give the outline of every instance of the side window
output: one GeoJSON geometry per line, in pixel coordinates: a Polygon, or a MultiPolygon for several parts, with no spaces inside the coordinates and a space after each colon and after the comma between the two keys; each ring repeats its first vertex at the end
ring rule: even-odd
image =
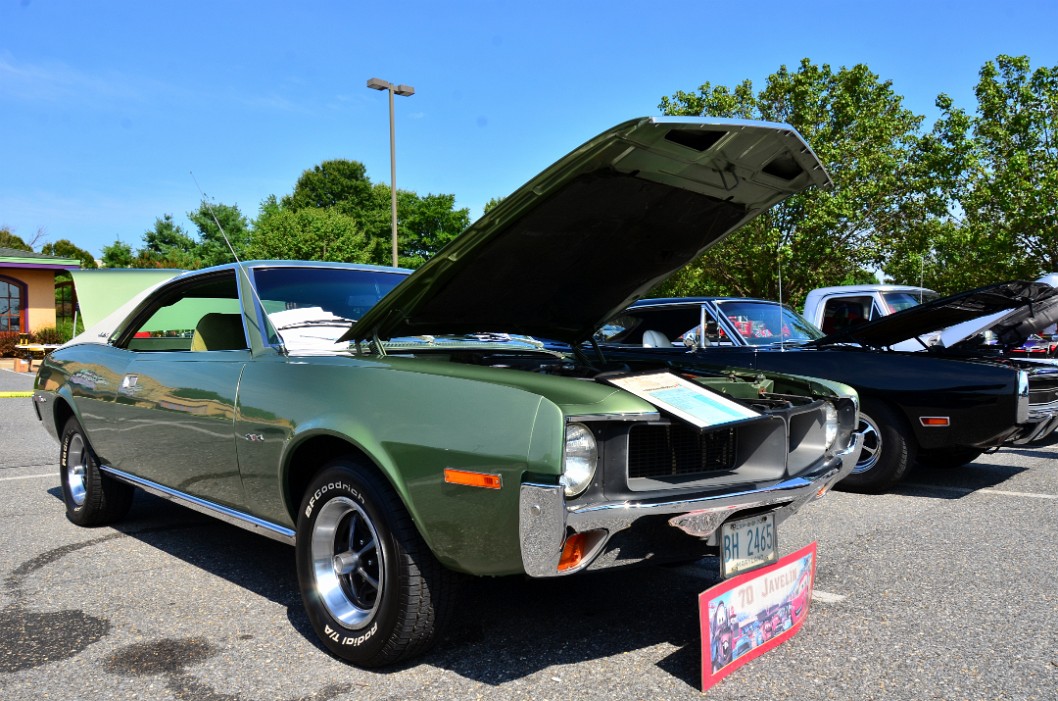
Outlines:
{"type": "Polygon", "coordinates": [[[707,308],[704,312],[705,325],[704,338],[700,338],[701,329],[700,322],[682,334],[677,340],[686,345],[692,345],[697,347],[708,346],[733,345],[723,329],[719,327],[718,322],[707,308]],[[694,339],[694,344],[688,344],[689,339],[694,339]]]}
{"type": "Polygon", "coordinates": [[[834,333],[864,322],[868,320],[872,303],[871,297],[851,297],[853,298],[831,299],[825,303],[821,330],[826,334],[834,333]]]}
{"type": "Polygon", "coordinates": [[[132,328],[123,335],[123,346],[130,350],[142,352],[236,350],[248,348],[234,273],[227,270],[225,273],[178,285],[166,291],[139,315],[132,328]]]}
{"type": "Polygon", "coordinates": [[[594,336],[597,342],[621,342],[626,337],[627,333],[638,325],[638,320],[628,315],[624,315],[611,320],[596,331],[594,336]]]}
{"type": "Polygon", "coordinates": [[[706,318],[706,336],[711,345],[724,346],[735,344],[728,336],[724,329],[720,326],[712,314],[707,311],[706,318]]]}

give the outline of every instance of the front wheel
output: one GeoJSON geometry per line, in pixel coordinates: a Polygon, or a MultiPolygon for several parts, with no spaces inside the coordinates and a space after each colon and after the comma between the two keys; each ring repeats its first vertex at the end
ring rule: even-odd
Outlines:
{"type": "Polygon", "coordinates": [[[60,438],[60,475],[62,490],[67,516],[70,521],[81,526],[97,526],[117,522],[126,515],[131,505],[134,491],[132,486],[109,477],[100,470],[98,461],[79,422],[71,417],[66,423],[60,438]]]}
{"type": "Polygon", "coordinates": [[[883,493],[903,478],[914,461],[915,447],[910,431],[902,417],[887,405],[880,402],[864,400],[861,408],[859,429],[864,435],[863,450],[852,472],[837,484],[843,490],[867,493],[883,493]]]}
{"type": "Polygon", "coordinates": [[[424,653],[437,638],[453,607],[456,575],[438,563],[416,529],[398,496],[376,472],[354,461],[344,460],[329,464],[310,484],[300,506],[296,539],[296,557],[299,583],[307,615],[317,635],[332,654],[361,667],[379,667],[424,653]]]}

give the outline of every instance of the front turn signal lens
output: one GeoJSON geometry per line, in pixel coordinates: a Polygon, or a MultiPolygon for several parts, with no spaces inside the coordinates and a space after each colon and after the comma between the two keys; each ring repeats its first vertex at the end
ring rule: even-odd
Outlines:
{"type": "Polygon", "coordinates": [[[578,566],[582,561],[587,550],[588,538],[587,534],[583,533],[576,533],[567,538],[564,544],[561,556],[557,568],[560,572],[572,569],[578,566]]]}
{"type": "Polygon", "coordinates": [[[444,478],[446,483],[455,484],[466,486],[497,490],[502,488],[502,480],[500,475],[470,471],[451,468],[444,468],[444,478]]]}

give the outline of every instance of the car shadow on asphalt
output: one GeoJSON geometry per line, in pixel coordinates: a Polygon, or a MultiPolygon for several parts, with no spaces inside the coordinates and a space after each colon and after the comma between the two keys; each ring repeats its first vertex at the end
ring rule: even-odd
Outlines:
{"type": "MultiPolygon", "coordinates": [[[[679,567],[646,566],[577,575],[568,578],[531,580],[520,576],[494,579],[468,578],[464,583],[455,620],[444,640],[422,660],[483,684],[500,685],[552,668],[560,670],[565,666],[591,660],[601,660],[660,645],[667,645],[655,665],[696,689],[700,682],[700,635],[697,596],[716,581],[716,571],[704,563],[679,567]]],[[[628,657],[619,664],[631,663],[628,657]]]]}
{"type": "MultiPolygon", "coordinates": [[[[156,496],[137,490],[129,513],[123,520],[110,526],[115,530],[282,606],[301,611],[301,601],[297,583],[293,548],[284,544],[220,521],[156,496]]],[[[298,621],[292,614],[291,619],[297,629],[308,638],[315,638],[308,621],[302,614],[298,621]]],[[[56,487],[47,491],[61,502],[63,498],[61,488],[56,487]]]]}
{"type": "MultiPolygon", "coordinates": [[[[700,681],[700,642],[697,596],[718,580],[717,568],[706,561],[678,567],[644,566],[551,579],[463,577],[452,622],[433,650],[402,665],[372,671],[390,673],[427,663],[484,684],[499,685],[551,668],[592,660],[599,660],[664,644],[656,665],[696,689],[700,681]]],[[[297,581],[293,548],[138,490],[128,516],[113,529],[286,608],[291,627],[326,655],[303,610],[297,581]]],[[[61,502],[60,488],[48,490],[61,502]]]]}
{"type": "Polygon", "coordinates": [[[927,464],[917,464],[907,478],[890,491],[894,494],[946,499],[959,499],[980,490],[994,488],[1023,471],[1027,468],[997,464],[986,454],[965,465],[957,467],[932,467],[927,464]]]}

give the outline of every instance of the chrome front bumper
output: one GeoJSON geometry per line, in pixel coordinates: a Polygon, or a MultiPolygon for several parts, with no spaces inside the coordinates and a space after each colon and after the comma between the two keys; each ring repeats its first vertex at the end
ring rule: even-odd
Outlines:
{"type": "Polygon", "coordinates": [[[560,486],[526,483],[521,486],[519,523],[522,561],[526,573],[533,577],[549,577],[570,574],[588,568],[614,534],[629,529],[640,519],[666,515],[669,525],[695,537],[705,539],[712,535],[722,523],[742,510],[774,507],[776,525],[793,514],[805,504],[822,496],[838,481],[853,470],[862,448],[863,435],[855,432],[848,448],[809,472],[768,486],[738,492],[673,500],[607,502],[568,506],[560,486]],[[559,564],[564,544],[569,533],[598,533],[591,547],[577,566],[559,571],[559,564]]]}

